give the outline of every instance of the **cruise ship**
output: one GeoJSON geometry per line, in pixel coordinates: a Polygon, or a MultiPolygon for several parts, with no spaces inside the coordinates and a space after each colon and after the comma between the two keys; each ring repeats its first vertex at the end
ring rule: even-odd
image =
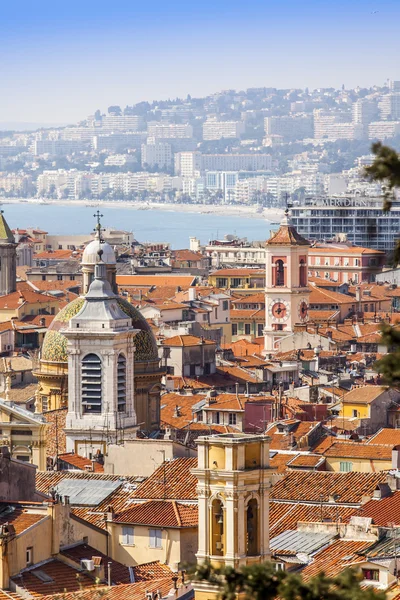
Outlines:
{"type": "Polygon", "coordinates": [[[310,240],[328,240],[345,234],[347,240],[358,246],[369,247],[387,252],[392,251],[400,234],[400,199],[395,201],[390,212],[383,212],[383,199],[357,196],[332,196],[307,198],[302,206],[294,204],[291,209],[291,219],[294,226],[301,235],[310,240]]]}

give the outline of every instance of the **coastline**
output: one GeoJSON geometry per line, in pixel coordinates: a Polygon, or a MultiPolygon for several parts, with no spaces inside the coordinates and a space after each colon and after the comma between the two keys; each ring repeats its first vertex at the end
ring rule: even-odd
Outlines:
{"type": "Polygon", "coordinates": [[[280,220],[283,214],[283,210],[276,208],[263,208],[261,212],[257,212],[257,206],[229,205],[210,205],[152,202],[112,201],[104,200],[100,201],[76,200],[50,200],[42,202],[35,198],[30,199],[10,198],[0,198],[0,203],[4,205],[11,204],[24,204],[44,206],[89,206],[95,208],[102,207],[106,208],[140,210],[153,210],[171,212],[180,212],[221,216],[234,216],[255,219],[264,219],[268,221],[273,221],[280,220]]]}

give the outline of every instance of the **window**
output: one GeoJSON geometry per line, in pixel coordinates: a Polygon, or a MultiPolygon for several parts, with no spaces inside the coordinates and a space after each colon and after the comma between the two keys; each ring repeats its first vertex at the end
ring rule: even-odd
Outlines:
{"type": "Polygon", "coordinates": [[[215,421],[213,421],[217,424],[221,423],[220,422],[220,414],[218,411],[214,413],[215,417],[215,421]]]}
{"type": "Polygon", "coordinates": [[[41,281],[46,281],[46,275],[42,275],[41,279],[43,280],[41,281]]]}
{"type": "Polygon", "coordinates": [[[283,571],[284,569],[284,563],[279,562],[277,563],[273,563],[276,571],[283,571]]]}
{"type": "Polygon", "coordinates": [[[31,566],[33,563],[33,547],[27,547],[26,550],[26,566],[31,566]]]}
{"type": "Polygon", "coordinates": [[[82,403],[84,412],[101,413],[102,409],[102,372],[101,359],[95,354],[87,354],[82,361],[82,403]]]}
{"type": "Polygon", "coordinates": [[[70,275],[69,279],[72,281],[76,280],[75,279],[75,275],[70,275]]]}
{"type": "Polygon", "coordinates": [[[232,335],[235,336],[237,335],[238,331],[238,327],[236,323],[233,323],[232,326],[232,335]]]}
{"type": "Polygon", "coordinates": [[[364,312],[368,312],[368,304],[365,304],[364,307],[364,312]]]}
{"type": "Polygon", "coordinates": [[[275,264],[275,285],[278,286],[284,286],[285,284],[284,269],[284,264],[282,260],[277,260],[275,264]]]}
{"type": "Polygon", "coordinates": [[[358,411],[355,409],[353,409],[352,414],[353,418],[357,418],[358,416],[358,411]]]}
{"type": "Polygon", "coordinates": [[[57,275],[57,280],[62,281],[63,280],[63,276],[61,275],[57,275]]]}
{"type": "Polygon", "coordinates": [[[117,381],[118,393],[117,397],[118,407],[118,412],[124,412],[126,405],[126,360],[125,356],[121,353],[118,357],[117,364],[117,381]]]}
{"type": "Polygon", "coordinates": [[[162,531],[159,529],[150,529],[149,532],[149,542],[150,548],[161,548],[162,546],[162,531]]]}
{"type": "Polygon", "coordinates": [[[257,326],[257,333],[258,337],[262,337],[263,335],[263,331],[264,327],[262,323],[261,325],[260,322],[257,326]]]}
{"type": "Polygon", "coordinates": [[[250,335],[251,333],[251,325],[246,323],[244,327],[245,329],[245,335],[250,335]]]}
{"type": "Polygon", "coordinates": [[[122,527],[122,533],[121,544],[124,545],[133,545],[134,543],[134,528],[132,527],[122,527]]]}
{"type": "Polygon", "coordinates": [[[234,413],[229,413],[229,425],[236,425],[237,421],[237,415],[234,413]]]}
{"type": "Polygon", "coordinates": [[[354,264],[355,266],[359,266],[360,264],[360,263],[359,259],[355,258],[357,259],[354,259],[354,264]]]}
{"type": "Polygon", "coordinates": [[[350,472],[352,471],[353,463],[345,461],[341,461],[340,464],[340,472],[350,472]]]}
{"type": "Polygon", "coordinates": [[[379,581],[379,569],[362,569],[363,578],[364,580],[375,581],[379,581]]]}
{"type": "Polygon", "coordinates": [[[203,314],[203,321],[207,321],[208,319],[208,314],[203,314]]]}
{"type": "Polygon", "coordinates": [[[305,287],[307,284],[307,269],[305,261],[302,259],[300,260],[299,271],[299,283],[300,287],[305,287]]]}
{"type": "Polygon", "coordinates": [[[223,307],[222,305],[223,311],[227,311],[229,308],[229,303],[226,299],[224,302],[223,300],[223,307]]]}
{"type": "Polygon", "coordinates": [[[42,396],[41,401],[42,399],[42,412],[43,412],[48,410],[48,396],[42,396]]]}

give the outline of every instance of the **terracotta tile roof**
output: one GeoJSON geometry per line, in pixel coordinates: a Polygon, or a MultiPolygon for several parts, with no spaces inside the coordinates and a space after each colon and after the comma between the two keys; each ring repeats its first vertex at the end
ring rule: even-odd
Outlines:
{"type": "Polygon", "coordinates": [[[261,269],[243,268],[225,268],[227,269],[222,269],[212,272],[211,275],[213,277],[217,276],[218,277],[252,277],[256,276],[258,277],[262,276],[265,277],[265,270],[261,269]]]}
{"type": "Polygon", "coordinates": [[[172,570],[165,564],[161,563],[158,561],[154,561],[138,565],[133,567],[135,579],[135,582],[147,581],[151,581],[156,579],[160,579],[166,577],[172,577],[174,574],[172,570]]]}
{"type": "Polygon", "coordinates": [[[10,401],[14,402],[17,404],[25,404],[30,400],[34,398],[37,387],[37,383],[30,383],[28,384],[19,384],[12,387],[9,392],[9,397],[10,401]]]}
{"type": "Polygon", "coordinates": [[[279,422],[285,425],[290,426],[290,430],[284,433],[280,433],[276,424],[270,425],[267,430],[267,435],[271,437],[270,448],[271,450],[288,449],[291,442],[294,438],[297,443],[303,446],[308,446],[308,435],[321,425],[320,423],[315,421],[299,421],[295,419],[286,419],[279,422]]]}
{"type": "Polygon", "coordinates": [[[197,458],[178,458],[164,463],[144,482],[139,487],[134,494],[135,498],[148,499],[156,499],[197,500],[197,495],[196,489],[197,483],[197,478],[189,472],[197,466],[197,458]]]}
{"type": "Polygon", "coordinates": [[[88,575],[58,560],[51,560],[35,568],[25,570],[19,575],[12,577],[12,580],[20,587],[24,589],[34,598],[67,592],[78,591],[85,588],[94,588],[96,585],[94,579],[88,575]],[[43,582],[38,576],[35,576],[35,572],[39,573],[43,573],[49,577],[50,581],[43,582]]]}
{"type": "Polygon", "coordinates": [[[376,499],[371,500],[363,505],[357,512],[357,516],[371,518],[374,524],[381,527],[391,527],[394,522],[395,526],[400,526],[400,492],[398,491],[387,497],[378,500],[376,499]]]}
{"type": "Polygon", "coordinates": [[[341,458],[374,460],[391,461],[392,455],[392,447],[387,445],[377,444],[352,443],[348,442],[349,443],[334,443],[324,452],[324,456],[328,457],[341,458]]]}
{"type": "Polygon", "coordinates": [[[344,402],[350,404],[354,403],[361,404],[368,404],[374,401],[385,392],[389,389],[385,386],[367,385],[364,386],[356,387],[346,394],[343,399],[344,402]]]}
{"type": "MultiPolygon", "coordinates": [[[[54,319],[55,315],[25,315],[20,321],[15,323],[17,329],[22,329],[24,326],[29,325],[35,326],[39,328],[44,328],[42,327],[48,328],[54,319]],[[44,321],[44,325],[42,324],[44,321]]],[[[74,298],[76,297],[74,294],[74,298]]]]}
{"type": "Polygon", "coordinates": [[[281,452],[276,452],[271,455],[269,464],[271,468],[275,469],[279,473],[285,473],[287,470],[287,463],[297,454],[294,452],[289,453],[281,452]]]}
{"type": "MultiPolygon", "coordinates": [[[[270,524],[270,537],[275,537],[285,531],[292,530],[296,530],[299,522],[321,522],[321,503],[309,504],[271,501],[270,506],[269,520],[270,524]]],[[[348,522],[352,515],[358,514],[356,508],[346,507],[338,505],[331,506],[327,504],[323,504],[322,509],[322,519],[330,519],[335,522],[339,517],[342,522],[348,522]]]]}
{"type": "MultiPolygon", "coordinates": [[[[121,585],[109,587],[103,587],[99,586],[96,591],[99,597],[103,600],[144,600],[147,592],[151,592],[155,594],[159,590],[163,598],[168,596],[174,586],[172,576],[156,579],[144,581],[138,583],[121,585]]],[[[52,595],[42,597],[42,600],[92,600],[97,596],[91,589],[77,592],[66,593],[59,596],[52,595]]],[[[185,583],[180,590],[182,595],[189,594],[191,590],[190,583],[185,583]]],[[[179,580],[177,585],[181,586],[181,580],[179,580]]]]}
{"type": "Polygon", "coordinates": [[[195,278],[196,277],[184,275],[179,276],[175,275],[116,275],[116,281],[119,286],[125,286],[129,285],[138,286],[146,286],[174,287],[175,291],[178,286],[182,288],[188,288],[193,285],[195,278]]]}
{"type": "Polygon", "coordinates": [[[232,379],[239,382],[260,383],[260,379],[253,375],[245,369],[240,367],[230,366],[218,366],[216,370],[218,375],[219,374],[228,376],[232,379]]]}
{"type": "Polygon", "coordinates": [[[50,411],[44,412],[43,415],[49,424],[46,431],[46,454],[50,457],[55,457],[57,453],[61,454],[66,452],[66,438],[64,429],[66,425],[67,407],[50,411]]]}
{"type": "Polygon", "coordinates": [[[77,255],[77,252],[72,250],[64,250],[55,250],[45,251],[34,255],[34,259],[46,259],[65,260],[77,255]]]}
{"type": "Polygon", "coordinates": [[[386,481],[387,476],[385,472],[371,473],[360,473],[356,472],[342,473],[315,471],[311,472],[307,471],[291,471],[275,484],[271,492],[271,498],[276,500],[301,501],[310,501],[317,502],[321,500],[321,493],[325,502],[329,497],[339,493],[341,504],[360,504],[363,497],[372,495],[378,483],[382,483],[386,481]]]}
{"type": "Polygon", "coordinates": [[[237,309],[231,310],[230,314],[231,320],[240,319],[238,320],[254,319],[257,321],[262,322],[265,318],[265,308],[255,310],[253,309],[237,309]]]}
{"type": "Polygon", "coordinates": [[[68,292],[70,289],[81,288],[81,282],[77,280],[76,281],[60,280],[62,281],[56,280],[55,281],[49,280],[41,281],[43,280],[36,280],[34,281],[29,281],[28,283],[33,290],[48,291],[52,291],[57,290],[65,292],[68,292]]]}
{"type": "Polygon", "coordinates": [[[334,244],[330,245],[326,244],[321,244],[317,243],[310,248],[309,252],[318,255],[322,255],[326,253],[341,255],[354,254],[372,254],[383,255],[384,252],[374,249],[356,246],[339,247],[334,244]]]}
{"type": "Polygon", "coordinates": [[[245,356],[249,355],[260,354],[264,348],[264,345],[256,343],[254,340],[251,342],[245,339],[241,339],[227,344],[223,344],[222,347],[232,350],[235,356],[245,356]]]}
{"type": "Polygon", "coordinates": [[[309,310],[308,313],[309,319],[312,321],[321,321],[338,320],[340,316],[340,312],[339,311],[334,309],[335,310],[309,310]]]}
{"type": "Polygon", "coordinates": [[[162,343],[162,344],[166,346],[183,347],[191,347],[200,345],[204,344],[205,345],[211,345],[215,346],[216,342],[195,336],[191,335],[178,335],[170,338],[165,338],[162,343]]]}
{"type": "Polygon", "coordinates": [[[90,468],[94,467],[94,472],[103,473],[105,468],[97,462],[93,462],[90,460],[78,454],[72,453],[59,454],[59,459],[64,462],[79,470],[86,471],[86,467],[90,467],[90,468]]]}
{"type": "Polygon", "coordinates": [[[163,527],[179,528],[194,527],[198,527],[198,509],[197,505],[191,505],[173,501],[157,501],[150,500],[150,501],[133,505],[128,509],[116,515],[114,521],[119,523],[134,524],[163,527]]]}
{"type": "Polygon", "coordinates": [[[324,453],[332,444],[336,443],[340,443],[341,440],[337,440],[336,436],[330,435],[326,435],[326,436],[319,440],[312,448],[313,453],[324,454],[324,453]]]}
{"type": "Polygon", "coordinates": [[[243,296],[239,298],[232,300],[231,304],[235,307],[236,305],[247,304],[261,304],[265,305],[265,294],[263,293],[255,293],[257,294],[252,294],[243,296]]]}
{"type": "Polygon", "coordinates": [[[267,240],[266,245],[269,246],[273,245],[292,246],[310,246],[310,242],[300,235],[297,231],[293,226],[289,225],[282,224],[277,232],[271,236],[269,240],[267,240]]]}
{"type": "Polygon", "coordinates": [[[112,584],[126,584],[131,583],[131,581],[128,567],[114,560],[109,556],[106,555],[94,548],[84,543],[83,543],[67,548],[61,549],[60,554],[65,557],[76,563],[78,568],[80,568],[80,561],[83,559],[92,559],[93,556],[100,557],[105,568],[106,576],[108,572],[108,563],[111,562],[111,568],[112,584]]]}
{"type": "Polygon", "coordinates": [[[312,469],[320,466],[324,463],[324,459],[320,455],[306,454],[299,454],[287,463],[288,468],[307,468],[312,469]]]}
{"type": "Polygon", "coordinates": [[[14,526],[16,534],[19,535],[27,529],[38,522],[47,517],[47,515],[43,513],[35,513],[21,506],[6,502],[2,502],[0,505],[0,525],[9,524],[14,526]]]}
{"type": "Polygon", "coordinates": [[[336,541],[321,551],[315,554],[313,562],[305,567],[302,572],[302,576],[304,580],[308,580],[309,578],[319,574],[322,570],[327,577],[334,577],[350,566],[358,562],[364,562],[365,558],[360,554],[374,543],[370,541],[349,541],[341,539],[336,541]]]}
{"type": "Polygon", "coordinates": [[[8,310],[16,309],[26,304],[54,304],[55,302],[59,302],[59,299],[47,294],[38,293],[33,291],[22,291],[17,291],[0,297],[0,310],[8,310]]]}
{"type": "Polygon", "coordinates": [[[392,446],[390,447],[396,446],[400,444],[400,429],[382,428],[370,438],[366,443],[367,445],[372,444],[386,444],[392,446]]]}
{"type": "Polygon", "coordinates": [[[173,251],[173,255],[176,260],[183,261],[200,261],[203,259],[203,255],[199,252],[195,252],[187,249],[184,249],[180,250],[175,250],[173,251]]]}
{"type": "Polygon", "coordinates": [[[333,291],[319,288],[312,285],[310,287],[311,292],[309,298],[309,302],[311,305],[320,304],[318,305],[329,304],[355,304],[355,300],[354,297],[348,295],[333,291]]]}

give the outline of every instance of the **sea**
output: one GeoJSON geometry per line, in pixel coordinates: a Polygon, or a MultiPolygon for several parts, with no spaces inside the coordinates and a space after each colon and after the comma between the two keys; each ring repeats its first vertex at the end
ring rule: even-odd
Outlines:
{"type": "MultiPolygon", "coordinates": [[[[141,242],[170,242],[172,249],[189,248],[189,237],[197,237],[202,244],[206,244],[212,239],[222,239],[227,234],[232,234],[250,241],[258,241],[268,239],[271,225],[261,214],[253,217],[180,212],[178,206],[176,211],[168,210],[143,210],[132,208],[101,206],[99,208],[102,215],[102,224],[107,227],[112,227],[133,232],[136,239],[141,242]]],[[[89,234],[95,225],[94,214],[98,208],[81,205],[60,205],[23,203],[13,204],[3,203],[1,208],[11,229],[33,227],[43,229],[50,234],[89,234]]]]}

